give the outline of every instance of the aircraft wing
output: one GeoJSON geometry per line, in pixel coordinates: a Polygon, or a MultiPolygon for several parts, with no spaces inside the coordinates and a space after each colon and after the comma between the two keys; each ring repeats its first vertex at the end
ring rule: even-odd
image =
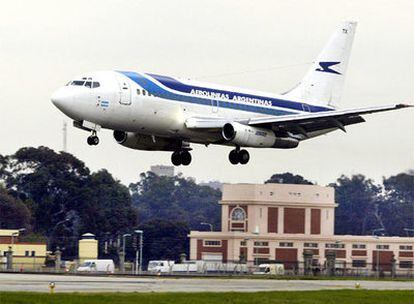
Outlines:
{"type": "Polygon", "coordinates": [[[333,128],[338,128],[345,131],[345,126],[353,124],[360,123],[366,121],[360,116],[363,115],[386,111],[395,110],[403,108],[412,107],[412,105],[402,104],[398,104],[396,105],[380,106],[372,107],[348,109],[314,113],[292,115],[276,117],[258,117],[249,119],[247,123],[249,125],[267,128],[271,128],[276,131],[287,132],[295,134],[301,134],[306,137],[308,137],[308,133],[333,128]]]}
{"type": "MultiPolygon", "coordinates": [[[[237,122],[248,125],[272,129],[284,136],[287,132],[293,135],[302,135],[303,139],[310,137],[309,133],[330,129],[340,129],[345,131],[345,126],[353,124],[360,123],[365,121],[361,115],[400,109],[403,108],[412,107],[414,105],[400,104],[383,106],[348,109],[322,112],[268,117],[259,117],[241,120],[237,120],[237,122]]],[[[202,117],[194,117],[186,119],[185,126],[190,129],[208,132],[216,132],[222,128],[230,120],[222,118],[202,117]]]]}

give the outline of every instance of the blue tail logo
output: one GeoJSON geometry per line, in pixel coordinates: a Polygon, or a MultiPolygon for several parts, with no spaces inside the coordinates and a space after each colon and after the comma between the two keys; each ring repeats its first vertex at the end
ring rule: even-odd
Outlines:
{"type": "Polygon", "coordinates": [[[330,68],[330,67],[338,64],[341,62],[319,62],[319,64],[320,68],[317,68],[316,71],[325,72],[330,73],[337,74],[341,75],[342,74],[330,68]]]}

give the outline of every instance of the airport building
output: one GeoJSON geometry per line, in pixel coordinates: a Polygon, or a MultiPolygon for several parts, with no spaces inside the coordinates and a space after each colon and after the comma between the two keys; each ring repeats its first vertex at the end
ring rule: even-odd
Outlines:
{"type": "Polygon", "coordinates": [[[245,262],[250,266],[261,264],[269,261],[283,263],[286,269],[297,270],[303,269],[305,259],[304,254],[311,257],[313,268],[324,269],[328,255],[335,255],[335,267],[349,270],[366,271],[391,271],[392,266],[398,272],[413,273],[414,249],[414,237],[406,237],[335,235],[334,230],[335,210],[336,206],[334,188],[311,185],[263,184],[225,184],[223,188],[223,196],[220,202],[222,212],[221,231],[191,231],[189,235],[190,239],[190,259],[214,262],[233,263],[245,262]]]}
{"type": "Polygon", "coordinates": [[[33,269],[39,269],[44,265],[47,252],[46,251],[46,247],[47,247],[45,242],[26,242],[20,240],[20,231],[13,229],[0,229],[0,269],[6,269],[7,257],[8,252],[12,251],[12,263],[14,269],[18,268],[22,270],[33,269]]]}
{"type": "Polygon", "coordinates": [[[150,171],[155,174],[159,176],[174,177],[174,166],[156,165],[150,167],[150,171]]]}

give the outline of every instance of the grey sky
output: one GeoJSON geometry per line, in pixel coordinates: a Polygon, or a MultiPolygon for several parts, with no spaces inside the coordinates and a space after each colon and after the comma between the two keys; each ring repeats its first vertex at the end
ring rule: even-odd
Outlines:
{"type": "MultiPolygon", "coordinates": [[[[355,20],[359,22],[348,71],[341,107],[369,106],[414,101],[414,1],[316,1],[212,1],[101,1],[46,1],[1,1],[0,20],[0,122],[0,154],[12,154],[20,147],[45,145],[58,150],[62,149],[62,121],[72,123],[50,103],[51,92],[79,73],[107,69],[139,70],[177,76],[192,76],[212,75],[309,62],[315,58],[338,23],[344,20],[355,20]]],[[[414,167],[414,110],[409,110],[366,116],[368,123],[348,127],[348,134],[337,132],[302,143],[298,149],[289,151],[250,149],[251,161],[247,166],[231,166],[227,159],[228,147],[208,147],[194,145],[192,166],[178,169],[187,176],[194,176],[198,181],[215,179],[231,182],[261,182],[274,173],[288,171],[299,173],[322,184],[333,181],[341,174],[363,173],[378,180],[382,177],[401,172],[414,167]]],[[[106,168],[125,183],[136,181],[139,173],[148,170],[150,165],[170,163],[170,153],[162,152],[153,153],[127,149],[115,143],[109,130],[102,133],[100,146],[91,147],[86,144],[87,133],[69,126],[68,135],[68,150],[81,159],[93,170],[106,168]]],[[[307,64],[259,73],[246,73],[224,77],[205,77],[206,81],[276,92],[283,92],[295,85],[308,69],[307,64]]]]}

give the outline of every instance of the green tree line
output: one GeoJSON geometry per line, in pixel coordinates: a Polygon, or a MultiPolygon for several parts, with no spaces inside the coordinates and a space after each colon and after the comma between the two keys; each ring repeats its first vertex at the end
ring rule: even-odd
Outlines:
{"type": "MultiPolygon", "coordinates": [[[[220,230],[221,217],[219,201],[221,197],[221,192],[206,186],[200,186],[192,179],[180,175],[172,177],[160,177],[150,172],[142,173],[137,182],[131,184],[127,187],[117,180],[106,170],[91,172],[82,161],[68,153],[54,151],[46,147],[33,148],[29,147],[18,150],[15,154],[4,156],[0,155],[0,228],[26,228],[26,238],[42,236],[47,240],[49,250],[54,250],[58,245],[63,251],[64,257],[71,258],[77,256],[77,241],[83,233],[90,232],[96,235],[100,243],[100,255],[115,258],[120,236],[138,229],[144,230],[144,259],[177,259],[179,254],[183,252],[188,253],[188,234],[190,230],[207,230],[208,227],[200,225],[201,221],[211,223],[215,230],[220,230]]],[[[387,235],[407,235],[405,228],[414,228],[414,175],[410,173],[402,173],[385,179],[379,184],[362,175],[342,176],[329,185],[336,189],[336,201],[339,205],[336,209],[335,230],[337,234],[370,234],[374,228],[384,228],[387,235]]],[[[265,183],[315,184],[302,176],[290,173],[278,173],[270,177],[265,183]]],[[[132,240],[127,239],[127,258],[133,259],[132,240]]]]}

